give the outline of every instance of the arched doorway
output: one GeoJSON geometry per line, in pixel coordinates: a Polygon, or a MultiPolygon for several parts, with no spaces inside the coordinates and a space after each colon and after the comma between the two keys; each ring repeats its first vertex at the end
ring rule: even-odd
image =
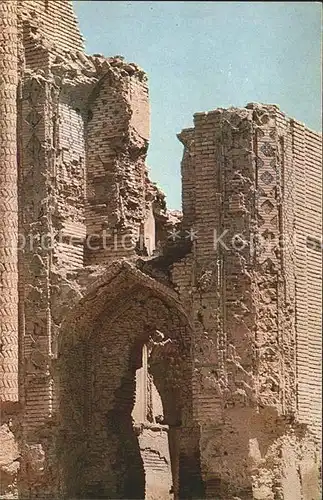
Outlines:
{"type": "MultiPolygon", "coordinates": [[[[155,385],[160,385],[161,374],[169,374],[172,359],[179,359],[180,355],[175,342],[167,337],[160,331],[148,328],[149,340],[137,349],[138,355],[137,359],[135,403],[132,412],[133,424],[137,436],[145,473],[145,496],[146,500],[165,499],[173,500],[174,496],[173,476],[170,457],[169,445],[172,445],[172,435],[169,440],[169,433],[173,432],[174,426],[169,418],[169,412],[162,401],[167,397],[162,388],[161,393],[155,385]]],[[[172,455],[173,459],[176,454],[174,449],[172,455]]]]}
{"type": "MultiPolygon", "coordinates": [[[[80,303],[64,330],[60,345],[60,386],[59,391],[61,426],[58,444],[64,493],[69,498],[111,498],[159,500],[169,498],[200,498],[204,496],[200,470],[198,429],[192,418],[192,359],[191,355],[192,329],[175,293],[171,290],[124,263],[109,270],[80,303]],[[159,439],[163,447],[165,443],[165,430],[168,438],[172,489],[168,492],[160,491],[160,480],[154,485],[154,468],[158,463],[144,453],[142,444],[147,437],[133,419],[136,394],[136,372],[142,368],[142,353],[146,348],[149,355],[147,361],[151,380],[161,399],[163,410],[162,421],[151,423],[160,425],[159,439]]],[[[150,448],[159,452],[155,440],[150,448]]]]}

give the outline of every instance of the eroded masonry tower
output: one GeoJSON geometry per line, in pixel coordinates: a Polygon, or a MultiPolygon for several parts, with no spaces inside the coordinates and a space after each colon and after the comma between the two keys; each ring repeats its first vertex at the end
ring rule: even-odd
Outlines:
{"type": "Polygon", "coordinates": [[[0,389],[1,413],[0,442],[0,498],[45,499],[96,498],[125,499],[319,500],[320,496],[321,370],[321,136],[283,114],[276,105],[249,104],[244,108],[219,109],[194,115],[194,127],[182,131],[178,137],[183,144],[182,177],[183,214],[167,211],[164,194],[149,180],[145,162],[149,138],[149,100],[146,74],[136,65],[125,62],[121,57],[86,56],[71,3],[66,0],[10,0],[0,3],[0,389]]]}

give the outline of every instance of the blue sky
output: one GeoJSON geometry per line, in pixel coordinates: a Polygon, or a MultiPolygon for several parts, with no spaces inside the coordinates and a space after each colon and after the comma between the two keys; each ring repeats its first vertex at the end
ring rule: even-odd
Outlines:
{"type": "Polygon", "coordinates": [[[180,165],[183,149],[175,135],[183,129],[192,126],[192,116],[196,112],[231,106],[243,107],[249,102],[276,103],[285,112],[317,131],[321,130],[321,4],[317,2],[246,2],[122,1],[92,1],[78,0],[73,2],[82,33],[85,38],[87,53],[100,53],[106,56],[122,55],[130,62],[135,62],[147,72],[149,80],[151,108],[151,137],[147,163],[150,168],[150,176],[166,193],[169,208],[181,208],[181,190],[180,165]]]}

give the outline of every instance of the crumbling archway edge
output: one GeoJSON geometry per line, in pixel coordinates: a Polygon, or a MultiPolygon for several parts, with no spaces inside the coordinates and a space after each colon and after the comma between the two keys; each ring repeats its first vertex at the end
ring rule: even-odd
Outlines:
{"type": "Polygon", "coordinates": [[[193,323],[187,312],[182,305],[177,292],[170,287],[145,274],[128,261],[117,261],[109,265],[96,280],[89,285],[81,299],[76,304],[62,322],[58,345],[58,352],[59,356],[63,354],[77,342],[86,336],[91,334],[96,321],[103,312],[109,309],[115,312],[114,306],[123,301],[127,297],[131,298],[133,292],[139,288],[143,289],[162,300],[168,307],[175,309],[183,321],[192,332],[194,331],[193,323]]]}
{"type": "MultiPolygon", "coordinates": [[[[194,331],[188,314],[184,309],[175,290],[143,273],[132,264],[126,261],[119,261],[111,265],[85,290],[85,294],[66,317],[62,325],[62,331],[59,344],[59,373],[58,396],[61,418],[58,447],[63,450],[60,460],[63,473],[61,486],[63,498],[78,494],[88,494],[86,481],[80,485],[77,481],[79,477],[89,477],[89,469],[77,469],[83,457],[92,455],[86,447],[85,435],[91,413],[91,401],[88,396],[87,385],[89,381],[88,372],[89,366],[110,366],[109,353],[107,354],[106,363],[93,363],[87,359],[88,345],[90,352],[102,352],[102,335],[109,341],[105,331],[112,331],[111,325],[115,324],[133,301],[139,293],[138,308],[146,299],[155,298],[165,305],[170,313],[169,321],[177,317],[182,326],[173,325],[188,333],[182,337],[190,361],[185,370],[187,383],[183,382],[187,396],[183,403],[186,412],[177,430],[172,429],[173,459],[172,463],[175,498],[203,498],[204,490],[200,467],[199,442],[199,429],[193,417],[192,406],[193,392],[190,384],[193,366],[191,353],[194,331]],[[67,440],[73,444],[73,450],[65,450],[63,444],[67,440]],[[73,377],[75,362],[79,369],[77,377],[73,377]],[[101,345],[95,335],[101,332],[101,345]],[[81,385],[85,389],[78,390],[81,385]]],[[[111,487],[107,482],[103,488],[111,487]]],[[[106,392],[108,386],[103,384],[106,392]]],[[[122,348],[119,352],[125,352],[122,348]]]]}

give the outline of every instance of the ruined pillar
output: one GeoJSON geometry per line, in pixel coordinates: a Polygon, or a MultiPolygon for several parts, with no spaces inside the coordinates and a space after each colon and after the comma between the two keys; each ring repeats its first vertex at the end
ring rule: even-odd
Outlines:
{"type": "Polygon", "coordinates": [[[0,3],[0,151],[0,402],[14,402],[18,400],[18,302],[17,283],[18,279],[17,264],[18,211],[17,206],[17,153],[16,130],[16,96],[18,80],[17,49],[17,5],[15,1],[6,1],[0,3]]]}
{"type": "Polygon", "coordinates": [[[319,321],[315,308],[320,296],[314,270],[319,274],[319,204],[315,182],[318,177],[319,137],[308,130],[306,135],[274,105],[263,105],[251,103],[244,108],[219,109],[194,115],[194,129],[186,129],[178,136],[185,148],[182,165],[184,230],[194,236],[192,254],[185,261],[185,276],[182,262],[173,272],[173,279],[178,285],[183,302],[192,313],[195,329],[193,387],[194,417],[201,429],[200,446],[202,472],[207,498],[226,499],[234,495],[242,499],[261,498],[267,499],[318,498],[318,470],[315,455],[317,436],[317,410],[320,397],[319,384],[310,381],[308,365],[312,363],[311,378],[318,381],[320,344],[319,321]],[[310,471],[310,489],[304,479],[296,480],[298,468],[304,472],[307,466],[310,471]],[[303,409],[310,407],[309,415],[305,421],[303,409]],[[312,450],[310,460],[306,461],[307,448],[312,450]],[[314,306],[307,304],[309,293],[314,306]],[[304,386],[312,396],[305,395],[304,386]]]}
{"type": "Polygon", "coordinates": [[[149,106],[147,77],[137,65],[125,63],[122,59],[116,57],[105,61],[101,70],[104,74],[89,100],[86,130],[86,214],[87,240],[85,250],[85,264],[107,263],[117,258],[128,257],[135,253],[135,248],[143,234],[144,226],[143,222],[147,219],[146,193],[147,185],[145,161],[148,147],[149,133],[149,106]]]}

